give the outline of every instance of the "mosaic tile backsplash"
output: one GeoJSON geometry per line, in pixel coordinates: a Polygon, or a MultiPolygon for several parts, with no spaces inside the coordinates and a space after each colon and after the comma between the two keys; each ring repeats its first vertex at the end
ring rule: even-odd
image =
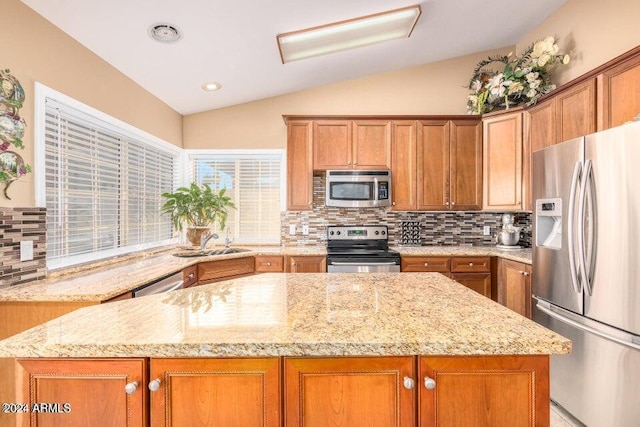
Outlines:
{"type": "MultiPolygon", "coordinates": [[[[368,208],[362,209],[325,207],[325,179],[324,175],[314,176],[313,196],[314,208],[310,211],[286,211],[281,213],[281,239],[283,244],[288,245],[295,244],[299,245],[326,244],[326,227],[332,225],[360,225],[364,224],[387,225],[389,229],[389,241],[390,245],[432,246],[455,245],[488,245],[495,244],[494,237],[502,226],[502,212],[398,212],[385,208],[368,208]],[[289,235],[289,225],[296,225],[296,235],[289,235]],[[309,228],[309,235],[303,235],[301,229],[306,224],[309,228]],[[484,226],[490,226],[490,236],[483,235],[484,226]]],[[[532,236],[531,213],[525,212],[515,212],[515,226],[523,227],[519,243],[522,247],[531,247],[532,236]]]]}
{"type": "Polygon", "coordinates": [[[45,278],[46,274],[46,208],[0,208],[0,288],[45,278]],[[34,259],[29,261],[20,261],[20,241],[33,240],[34,259]]]}

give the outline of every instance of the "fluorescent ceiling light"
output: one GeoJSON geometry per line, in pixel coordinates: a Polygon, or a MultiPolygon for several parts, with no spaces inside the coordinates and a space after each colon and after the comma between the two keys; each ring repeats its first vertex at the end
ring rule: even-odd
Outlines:
{"type": "Polygon", "coordinates": [[[285,63],[306,58],[368,45],[393,39],[409,37],[421,13],[420,5],[416,5],[390,11],[311,28],[277,35],[282,62],[285,63]]]}

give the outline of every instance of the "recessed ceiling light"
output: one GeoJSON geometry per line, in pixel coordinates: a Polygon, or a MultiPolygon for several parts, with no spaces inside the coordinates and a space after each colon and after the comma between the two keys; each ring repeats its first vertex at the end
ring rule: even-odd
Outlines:
{"type": "Polygon", "coordinates": [[[166,23],[157,23],[150,26],[148,30],[148,34],[155,40],[162,43],[174,43],[182,38],[182,32],[174,25],[166,23]]]}
{"type": "Polygon", "coordinates": [[[410,36],[421,13],[421,5],[415,5],[398,9],[306,29],[277,35],[277,40],[283,64],[284,63],[334,52],[355,48],[393,39],[406,37],[410,36]]]}
{"type": "Polygon", "coordinates": [[[205,91],[216,91],[220,89],[221,88],[221,84],[217,82],[209,82],[202,85],[202,89],[205,91]]]}

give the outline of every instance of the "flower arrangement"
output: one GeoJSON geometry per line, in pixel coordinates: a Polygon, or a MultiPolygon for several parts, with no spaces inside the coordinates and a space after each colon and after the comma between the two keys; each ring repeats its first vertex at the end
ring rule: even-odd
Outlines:
{"type": "Polygon", "coordinates": [[[562,54],[553,36],[547,37],[529,46],[520,57],[512,54],[492,56],[478,63],[474,71],[468,87],[471,91],[468,97],[467,110],[469,114],[482,114],[498,109],[506,109],[511,106],[535,104],[539,97],[553,90],[556,86],[550,82],[549,69],[557,63],[568,64],[570,60],[569,54],[562,54]],[[503,66],[502,71],[495,71],[484,68],[493,63],[497,63],[503,66]]]}

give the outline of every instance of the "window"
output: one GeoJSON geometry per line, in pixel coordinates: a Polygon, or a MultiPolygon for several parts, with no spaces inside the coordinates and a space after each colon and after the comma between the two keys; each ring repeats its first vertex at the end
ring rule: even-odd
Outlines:
{"type": "MultiPolygon", "coordinates": [[[[217,191],[224,188],[235,204],[236,209],[230,209],[226,226],[230,235],[235,241],[254,242],[280,242],[280,214],[283,198],[283,164],[284,150],[254,150],[238,151],[216,150],[204,150],[202,151],[188,151],[188,161],[190,168],[189,180],[200,184],[207,183],[217,191]]],[[[226,236],[226,230],[215,230],[222,238],[226,236]]]]}
{"type": "Polygon", "coordinates": [[[159,213],[164,200],[161,193],[174,190],[179,185],[181,149],[156,138],[37,83],[36,93],[37,105],[36,167],[37,205],[47,207],[47,268],[53,269],[170,243],[173,235],[170,218],[159,213]]]}

